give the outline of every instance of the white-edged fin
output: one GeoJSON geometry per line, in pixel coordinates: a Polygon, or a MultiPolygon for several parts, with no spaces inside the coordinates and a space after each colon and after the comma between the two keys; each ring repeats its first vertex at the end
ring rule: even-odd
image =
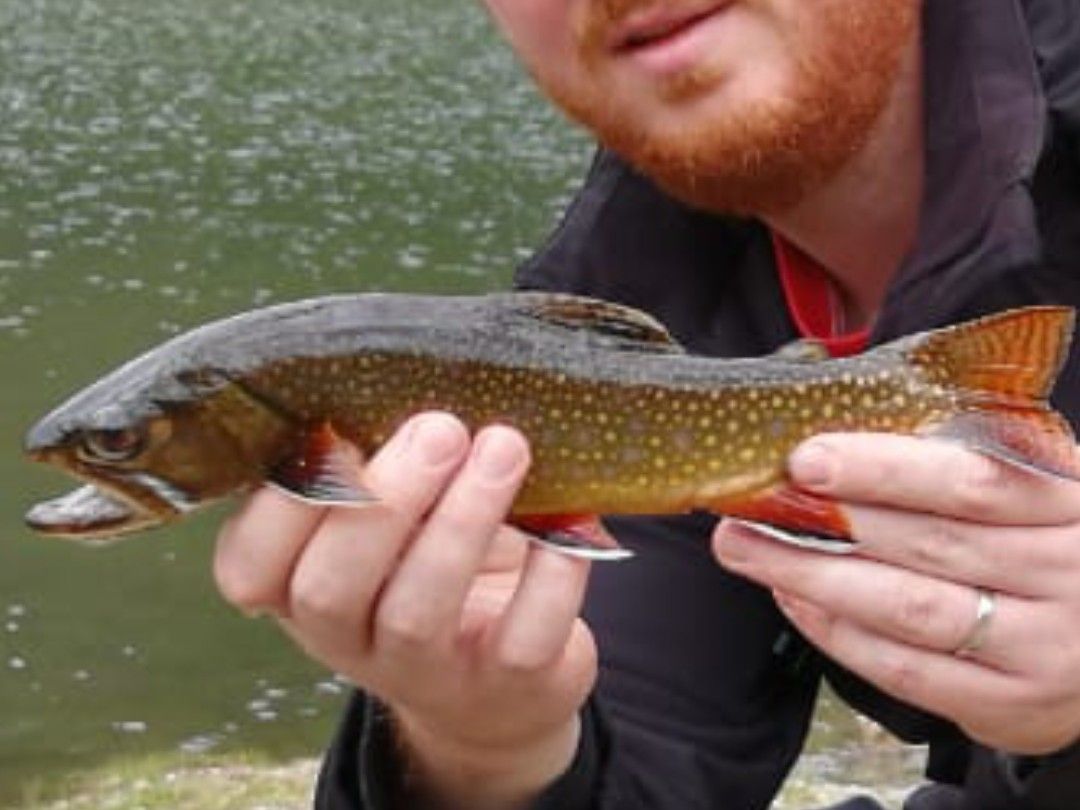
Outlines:
{"type": "Polygon", "coordinates": [[[359,450],[353,445],[337,436],[329,424],[325,423],[306,433],[293,455],[273,469],[266,480],[285,493],[303,501],[320,505],[366,505],[374,502],[377,498],[361,486],[360,476],[363,460],[359,450]]]}
{"type": "Polygon", "coordinates": [[[575,535],[555,530],[547,532],[542,535],[536,534],[526,534],[528,539],[540,546],[565,556],[599,562],[616,562],[630,559],[635,556],[634,551],[621,547],[600,547],[580,541],[575,535]]]}
{"type": "Polygon", "coordinates": [[[317,506],[333,506],[366,507],[377,503],[378,499],[368,491],[358,487],[339,487],[337,482],[333,480],[322,482],[317,480],[307,485],[302,489],[287,485],[278,480],[271,478],[264,482],[272,488],[297,501],[317,506]]]}
{"type": "Polygon", "coordinates": [[[857,550],[857,545],[848,539],[831,538],[792,532],[769,524],[740,518],[728,517],[727,519],[756,533],[792,546],[815,551],[839,555],[851,554],[857,550]]]}

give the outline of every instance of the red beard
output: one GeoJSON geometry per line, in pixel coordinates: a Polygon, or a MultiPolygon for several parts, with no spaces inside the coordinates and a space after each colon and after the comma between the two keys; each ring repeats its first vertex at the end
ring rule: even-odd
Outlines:
{"type": "MultiPolygon", "coordinates": [[[[667,124],[646,112],[628,93],[620,97],[608,68],[611,28],[634,10],[654,6],[657,0],[595,0],[586,7],[577,31],[578,54],[582,67],[573,82],[558,82],[539,74],[539,81],[567,113],[595,132],[601,142],[624,157],[670,193],[695,206],[723,213],[766,215],[778,213],[800,202],[808,192],[824,183],[861,149],[889,100],[905,52],[917,30],[919,0],[815,0],[807,14],[813,14],[813,26],[793,25],[789,53],[796,54],[797,68],[783,95],[743,102],[706,104],[725,80],[709,62],[656,84],[656,96],[667,109],[667,124]]],[[[734,0],[769,12],[778,0],[734,0]]]]}

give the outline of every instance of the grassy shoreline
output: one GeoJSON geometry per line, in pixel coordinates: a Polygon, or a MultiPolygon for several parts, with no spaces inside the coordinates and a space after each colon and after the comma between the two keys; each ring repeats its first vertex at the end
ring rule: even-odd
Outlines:
{"type": "Polygon", "coordinates": [[[193,755],[176,753],[115,760],[91,770],[70,775],[59,780],[28,785],[25,789],[23,801],[12,810],[187,810],[309,810],[318,764],[317,760],[305,759],[282,763],[271,762],[257,754],[237,754],[225,756],[193,755]]]}
{"type": "MultiPolygon", "coordinates": [[[[35,782],[24,787],[23,800],[10,810],[309,810],[320,761],[308,757],[284,762],[254,751],[223,754],[195,754],[176,751],[115,759],[94,768],[35,782]]],[[[905,796],[920,781],[924,754],[920,747],[905,745],[872,722],[855,714],[831,697],[819,705],[805,750],[771,810],[798,810],[826,806],[861,793],[871,795],[891,810],[899,810],[905,796]]]]}
{"type": "MultiPolygon", "coordinates": [[[[176,754],[156,754],[138,758],[117,760],[89,771],[74,774],[46,785],[29,785],[17,810],[309,810],[319,763],[317,759],[302,759],[280,764],[254,754],[219,756],[176,754]]],[[[873,795],[890,808],[900,808],[903,796],[916,781],[918,753],[891,741],[879,747],[876,756],[892,760],[875,775],[857,767],[841,779],[835,771],[836,762],[824,762],[818,757],[833,757],[830,751],[803,757],[773,805],[773,810],[797,810],[824,806],[861,793],[873,795]],[[898,761],[909,763],[897,770],[898,761]]]]}

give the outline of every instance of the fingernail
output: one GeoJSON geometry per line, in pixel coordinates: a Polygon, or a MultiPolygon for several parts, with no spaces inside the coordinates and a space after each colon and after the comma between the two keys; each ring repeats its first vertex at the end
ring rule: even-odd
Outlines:
{"type": "Polygon", "coordinates": [[[431,415],[418,418],[412,427],[408,443],[409,449],[418,451],[425,464],[434,467],[441,466],[456,457],[463,444],[463,432],[446,416],[431,415]]]}
{"type": "Polygon", "coordinates": [[[480,473],[491,483],[500,483],[517,470],[522,461],[521,449],[517,442],[500,429],[485,431],[479,438],[474,450],[474,458],[480,473]]]}
{"type": "Polygon", "coordinates": [[[806,486],[816,488],[826,488],[834,478],[836,462],[834,454],[831,449],[819,442],[809,442],[801,445],[793,452],[789,459],[788,466],[791,476],[799,483],[806,486]]]}

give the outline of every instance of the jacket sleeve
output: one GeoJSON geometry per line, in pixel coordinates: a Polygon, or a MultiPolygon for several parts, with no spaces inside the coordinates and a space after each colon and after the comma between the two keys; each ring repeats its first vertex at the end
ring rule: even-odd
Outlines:
{"type": "Polygon", "coordinates": [[[825,676],[838,694],[857,710],[875,719],[906,742],[929,744],[929,753],[926,772],[932,782],[912,795],[904,805],[904,810],[1076,810],[1080,805],[1080,742],[1055,754],[1042,757],[1022,757],[986,748],[971,741],[953,723],[892,699],[853,674],[833,664],[826,664],[825,676]]]}

